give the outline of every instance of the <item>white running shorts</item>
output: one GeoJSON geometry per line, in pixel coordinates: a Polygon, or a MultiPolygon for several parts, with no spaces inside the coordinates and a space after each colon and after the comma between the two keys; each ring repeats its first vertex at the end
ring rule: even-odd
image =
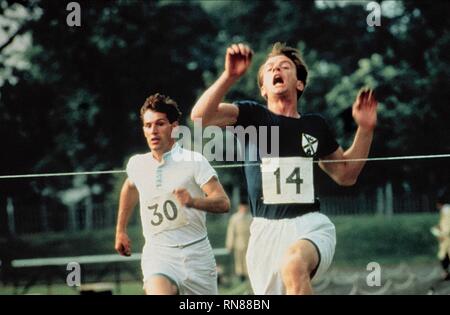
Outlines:
{"type": "Polygon", "coordinates": [[[176,284],[180,295],[214,295],[218,294],[217,281],[217,274],[215,258],[208,239],[206,237],[205,240],[185,247],[171,247],[146,244],[143,249],[141,264],[143,275],[144,288],[151,276],[158,275],[164,275],[176,284]]]}
{"type": "Polygon", "coordinates": [[[286,291],[282,280],[281,273],[282,262],[285,254],[290,245],[298,240],[305,239],[310,241],[315,245],[319,252],[319,265],[313,277],[314,281],[318,279],[327,271],[331,264],[334,255],[336,243],[336,236],[334,224],[325,215],[318,212],[312,212],[298,217],[289,219],[271,220],[263,218],[254,218],[250,230],[251,234],[247,254],[247,262],[249,277],[254,293],[258,295],[267,294],[285,294],[286,291]]]}

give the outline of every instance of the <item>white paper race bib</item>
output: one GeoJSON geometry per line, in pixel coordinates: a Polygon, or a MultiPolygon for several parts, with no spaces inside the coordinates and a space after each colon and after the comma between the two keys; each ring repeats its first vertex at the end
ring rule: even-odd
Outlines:
{"type": "Polygon", "coordinates": [[[314,203],[313,168],[313,159],[301,157],[284,157],[280,158],[263,158],[261,165],[263,196],[263,204],[294,203],[314,203]]]}
{"type": "Polygon", "coordinates": [[[175,196],[171,193],[167,193],[154,198],[146,202],[145,209],[150,212],[149,219],[150,217],[150,229],[152,234],[157,234],[163,231],[172,230],[179,228],[188,224],[187,217],[183,207],[179,203],[175,196]]]}

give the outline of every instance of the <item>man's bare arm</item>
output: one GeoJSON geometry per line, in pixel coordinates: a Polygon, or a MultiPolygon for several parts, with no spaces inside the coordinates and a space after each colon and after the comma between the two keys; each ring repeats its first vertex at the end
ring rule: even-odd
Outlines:
{"type": "Polygon", "coordinates": [[[203,93],[194,106],[191,112],[191,120],[202,119],[203,126],[214,125],[222,127],[232,125],[236,122],[239,112],[237,105],[222,102],[225,95],[236,81],[246,72],[249,67],[251,62],[252,52],[248,46],[241,44],[232,44],[227,50],[225,60],[225,70],[212,86],[203,93]]]}
{"type": "Polygon", "coordinates": [[[202,186],[202,189],[207,196],[203,198],[192,198],[189,193],[186,189],[176,189],[174,193],[179,202],[184,206],[190,207],[208,212],[215,213],[224,213],[229,211],[230,205],[230,201],[218,179],[216,177],[212,177],[207,183],[202,186]]]}
{"type": "Polygon", "coordinates": [[[353,107],[353,116],[358,127],[352,146],[344,152],[342,148],[339,148],[330,155],[323,158],[325,160],[343,160],[343,162],[336,162],[328,163],[320,162],[319,165],[334,181],[343,186],[349,186],[355,184],[357,179],[365,164],[365,161],[345,161],[353,159],[363,159],[367,158],[369,154],[377,119],[377,102],[371,90],[361,90],[358,95],[353,107]]]}
{"type": "Polygon", "coordinates": [[[115,248],[118,253],[125,256],[131,256],[131,242],[128,236],[127,229],[128,223],[132,213],[139,199],[139,194],[137,188],[127,179],[124,183],[121,190],[119,204],[118,216],[117,220],[116,233],[115,248]]]}
{"type": "Polygon", "coordinates": [[[222,100],[232,83],[222,74],[216,82],[209,88],[208,88],[198,100],[191,111],[191,119],[194,121],[201,119],[202,125],[205,126],[215,125],[214,126],[224,127],[235,124],[239,113],[239,109],[236,105],[229,103],[221,103],[222,100]]]}

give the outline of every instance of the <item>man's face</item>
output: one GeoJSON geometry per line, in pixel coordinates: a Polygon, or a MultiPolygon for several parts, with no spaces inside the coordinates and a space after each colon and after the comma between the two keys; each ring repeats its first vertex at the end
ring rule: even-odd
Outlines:
{"type": "Polygon", "coordinates": [[[178,126],[178,122],[170,123],[165,113],[158,112],[150,110],[147,110],[143,116],[143,130],[149,146],[151,150],[164,153],[170,150],[174,142],[174,140],[171,135],[173,129],[178,126]]]}
{"type": "Polygon", "coordinates": [[[280,96],[298,90],[302,91],[304,87],[302,82],[297,79],[295,63],[287,57],[283,55],[278,55],[268,59],[264,65],[262,71],[262,79],[261,94],[266,100],[269,95],[280,96]]]}

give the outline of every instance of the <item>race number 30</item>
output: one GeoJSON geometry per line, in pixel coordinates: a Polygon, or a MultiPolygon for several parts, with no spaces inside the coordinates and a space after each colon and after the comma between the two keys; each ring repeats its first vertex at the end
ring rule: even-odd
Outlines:
{"type": "Polygon", "coordinates": [[[266,158],[262,159],[261,168],[262,176],[263,198],[265,204],[290,203],[314,203],[313,170],[313,162],[312,158],[293,157],[287,157],[285,158],[266,158]]]}
{"type": "Polygon", "coordinates": [[[176,219],[178,214],[178,210],[176,205],[173,201],[169,200],[166,200],[163,204],[163,211],[162,213],[158,211],[159,205],[158,203],[155,204],[147,207],[149,210],[153,211],[153,217],[151,221],[152,226],[157,226],[163,223],[164,219],[171,221],[175,220],[176,219]]]}
{"type": "Polygon", "coordinates": [[[168,230],[173,230],[188,224],[188,220],[184,208],[179,204],[171,193],[167,193],[147,201],[146,204],[146,208],[150,211],[146,215],[147,222],[151,222],[148,226],[152,233],[155,234],[168,230]]]}

